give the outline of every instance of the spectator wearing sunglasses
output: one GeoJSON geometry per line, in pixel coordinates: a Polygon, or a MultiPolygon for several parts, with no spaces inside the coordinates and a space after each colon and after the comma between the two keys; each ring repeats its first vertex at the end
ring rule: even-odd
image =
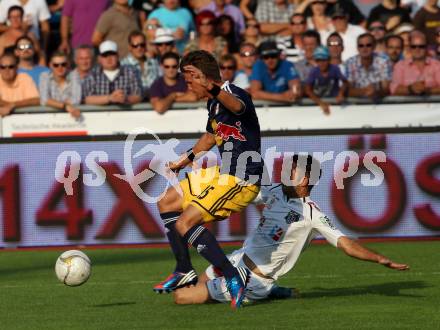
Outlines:
{"type": "Polygon", "coordinates": [[[246,74],[241,71],[237,71],[237,61],[235,57],[231,54],[226,54],[221,57],[219,61],[219,65],[221,76],[224,81],[228,81],[237,86],[248,91],[250,86],[249,80],[246,74]]]}
{"type": "Polygon", "coordinates": [[[343,39],[341,37],[337,32],[332,32],[327,39],[327,47],[329,51],[330,59],[330,64],[337,65],[344,74],[345,71],[345,66],[342,60],[342,53],[344,49],[343,39]]]}
{"type": "Polygon", "coordinates": [[[397,63],[394,68],[391,86],[391,93],[394,95],[421,95],[440,94],[440,62],[433,58],[427,56],[427,37],[420,31],[412,31],[410,37],[411,59],[402,60],[397,63]]]}
{"type": "Polygon", "coordinates": [[[252,73],[250,78],[251,84],[250,90],[254,99],[291,103],[297,100],[301,94],[299,77],[294,67],[293,63],[280,58],[280,51],[277,47],[276,42],[271,41],[267,41],[260,44],[259,51],[261,60],[257,60],[253,67],[252,73]]]}
{"type": "Polygon", "coordinates": [[[194,102],[198,99],[195,94],[189,91],[183,75],[179,73],[178,69],[180,58],[178,54],[174,52],[168,52],[161,57],[161,63],[163,74],[163,76],[157,79],[150,88],[151,103],[155,111],[162,115],[164,113],[171,108],[174,102],[194,102]]]}
{"type": "Polygon", "coordinates": [[[328,49],[323,46],[319,46],[314,52],[313,56],[317,64],[317,66],[312,69],[305,83],[305,92],[309,98],[319,105],[322,110],[326,115],[330,114],[330,105],[321,99],[324,98],[335,98],[336,103],[341,104],[345,97],[348,86],[347,80],[337,65],[330,64],[330,55],[328,49]]]}
{"type": "MultiPolygon", "coordinates": [[[[39,81],[41,73],[49,71],[49,69],[44,65],[37,65],[38,57],[36,50],[35,45],[32,39],[28,36],[24,36],[17,39],[15,47],[15,55],[19,58],[18,67],[18,73],[25,73],[32,77],[37,87],[39,86],[39,81]]],[[[44,61],[39,62],[44,64],[44,61]]]]}
{"type": "Polygon", "coordinates": [[[18,60],[12,53],[5,53],[0,58],[0,117],[8,115],[16,108],[31,106],[36,106],[40,104],[38,89],[37,88],[31,77],[23,73],[18,73],[17,69],[18,60]]]}
{"type": "Polygon", "coordinates": [[[368,31],[374,36],[375,40],[376,47],[375,48],[375,52],[381,55],[385,55],[386,51],[385,44],[385,40],[386,32],[385,26],[382,22],[378,21],[372,21],[368,26],[368,31]]]}
{"type": "Polygon", "coordinates": [[[135,104],[141,102],[142,98],[142,84],[139,75],[133,67],[119,64],[118,47],[114,41],[107,40],[100,44],[99,49],[98,64],[87,77],[82,84],[82,96],[85,103],[93,105],[124,104],[135,104]]]}
{"type": "Polygon", "coordinates": [[[353,97],[367,97],[373,100],[376,100],[389,94],[389,84],[390,84],[392,68],[389,60],[379,55],[374,52],[375,46],[375,41],[374,36],[369,33],[366,33],[359,36],[357,40],[357,45],[359,54],[346,61],[346,76],[350,84],[349,91],[349,95],[353,97]]]}
{"type": "Polygon", "coordinates": [[[80,111],[77,106],[81,103],[81,83],[78,75],[73,75],[69,72],[70,66],[68,56],[62,52],[56,52],[51,56],[49,64],[51,71],[42,73],[40,79],[40,84],[39,88],[40,94],[40,102],[42,106],[47,106],[66,111],[74,118],[78,118],[80,115],[80,111]]]}
{"type": "Polygon", "coordinates": [[[244,73],[243,79],[247,77],[247,81],[243,81],[242,85],[249,86],[244,89],[250,89],[250,77],[252,73],[253,64],[254,65],[258,58],[258,52],[256,47],[254,44],[245,42],[240,45],[239,60],[238,64],[240,69],[238,72],[240,73],[244,73]]]}
{"type": "Polygon", "coordinates": [[[413,20],[413,23],[416,29],[422,31],[426,36],[429,47],[434,47],[436,44],[436,35],[437,29],[440,25],[440,8],[437,0],[427,0],[424,5],[416,14],[413,20]]]}
{"type": "Polygon", "coordinates": [[[158,28],[155,33],[155,37],[152,43],[154,45],[155,49],[156,58],[159,63],[160,61],[160,57],[169,52],[177,52],[177,50],[175,44],[175,40],[172,32],[170,29],[162,28],[158,28]]]}
{"type": "Polygon", "coordinates": [[[140,31],[134,31],[130,33],[128,38],[129,48],[129,53],[121,62],[122,65],[131,65],[137,72],[141,78],[144,99],[148,98],[149,90],[152,84],[161,74],[158,62],[155,58],[151,58],[147,56],[147,47],[146,38],[144,34],[140,31]]]}

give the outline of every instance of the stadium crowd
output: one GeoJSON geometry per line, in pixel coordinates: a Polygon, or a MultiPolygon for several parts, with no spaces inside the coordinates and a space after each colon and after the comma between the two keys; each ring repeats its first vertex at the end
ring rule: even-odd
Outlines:
{"type": "Polygon", "coordinates": [[[388,95],[440,95],[440,8],[437,0],[385,0],[381,1],[319,0],[143,0],[0,0],[0,116],[8,115],[16,108],[29,106],[44,105],[67,111],[74,117],[80,116],[79,104],[101,105],[149,102],[158,113],[164,113],[176,102],[193,102],[196,98],[188,89],[178,67],[180,56],[194,50],[202,49],[210,52],[218,59],[222,77],[247,90],[254,99],[291,103],[306,96],[320,106],[324,113],[329,114],[331,109],[325,98],[334,98],[337,103],[342,103],[346,97],[363,97],[375,102],[388,95]]]}

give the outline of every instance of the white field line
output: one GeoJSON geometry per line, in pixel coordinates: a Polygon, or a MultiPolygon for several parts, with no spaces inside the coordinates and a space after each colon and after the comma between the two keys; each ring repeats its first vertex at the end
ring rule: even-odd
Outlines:
{"type": "MultiPolygon", "coordinates": [[[[378,273],[356,274],[348,274],[352,277],[376,277],[381,278],[401,276],[404,275],[414,277],[420,277],[432,275],[440,276],[440,272],[426,272],[400,271],[396,271],[390,270],[390,273],[378,273]]],[[[160,282],[160,278],[156,280],[152,280],[132,281],[127,282],[121,281],[91,281],[87,282],[86,286],[104,286],[119,285],[122,283],[125,285],[129,285],[150,284],[160,282]]],[[[65,286],[61,283],[56,283],[54,279],[54,283],[44,282],[45,283],[36,284],[34,283],[29,285],[23,284],[0,284],[0,289],[17,288],[29,288],[54,286],[65,286]]],[[[344,278],[348,276],[347,274],[342,275],[334,274],[315,274],[311,275],[295,275],[288,277],[291,279],[321,279],[344,278]]]]}

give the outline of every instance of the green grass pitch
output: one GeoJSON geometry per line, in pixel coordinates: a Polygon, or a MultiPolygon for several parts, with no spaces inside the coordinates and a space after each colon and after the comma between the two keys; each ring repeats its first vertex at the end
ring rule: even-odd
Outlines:
{"type": "MultiPolygon", "coordinates": [[[[54,263],[61,251],[0,251],[0,329],[226,329],[440,329],[440,257],[439,253],[440,241],[425,242],[395,242],[366,244],[371,248],[383,253],[396,261],[410,263],[411,270],[404,272],[393,271],[378,265],[352,259],[328,245],[313,245],[304,253],[296,267],[278,282],[282,285],[300,288],[302,298],[277,301],[269,301],[247,306],[240,311],[232,311],[226,304],[213,304],[201,306],[176,306],[172,301],[172,296],[167,294],[157,295],[152,290],[152,285],[161,280],[172,270],[174,262],[168,249],[149,248],[143,249],[119,249],[85,250],[92,261],[92,275],[88,282],[81,287],[69,288],[58,282],[54,273],[54,263]]],[[[201,272],[207,264],[202,258],[193,254],[194,265],[201,272]]]]}

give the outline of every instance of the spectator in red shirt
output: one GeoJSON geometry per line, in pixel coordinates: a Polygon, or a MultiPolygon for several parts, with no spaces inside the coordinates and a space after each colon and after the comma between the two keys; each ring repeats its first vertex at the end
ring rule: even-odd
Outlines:
{"type": "Polygon", "coordinates": [[[395,65],[393,75],[391,86],[391,93],[395,95],[415,95],[440,94],[440,62],[427,56],[427,37],[420,31],[413,31],[410,35],[411,59],[402,60],[395,65]]]}

